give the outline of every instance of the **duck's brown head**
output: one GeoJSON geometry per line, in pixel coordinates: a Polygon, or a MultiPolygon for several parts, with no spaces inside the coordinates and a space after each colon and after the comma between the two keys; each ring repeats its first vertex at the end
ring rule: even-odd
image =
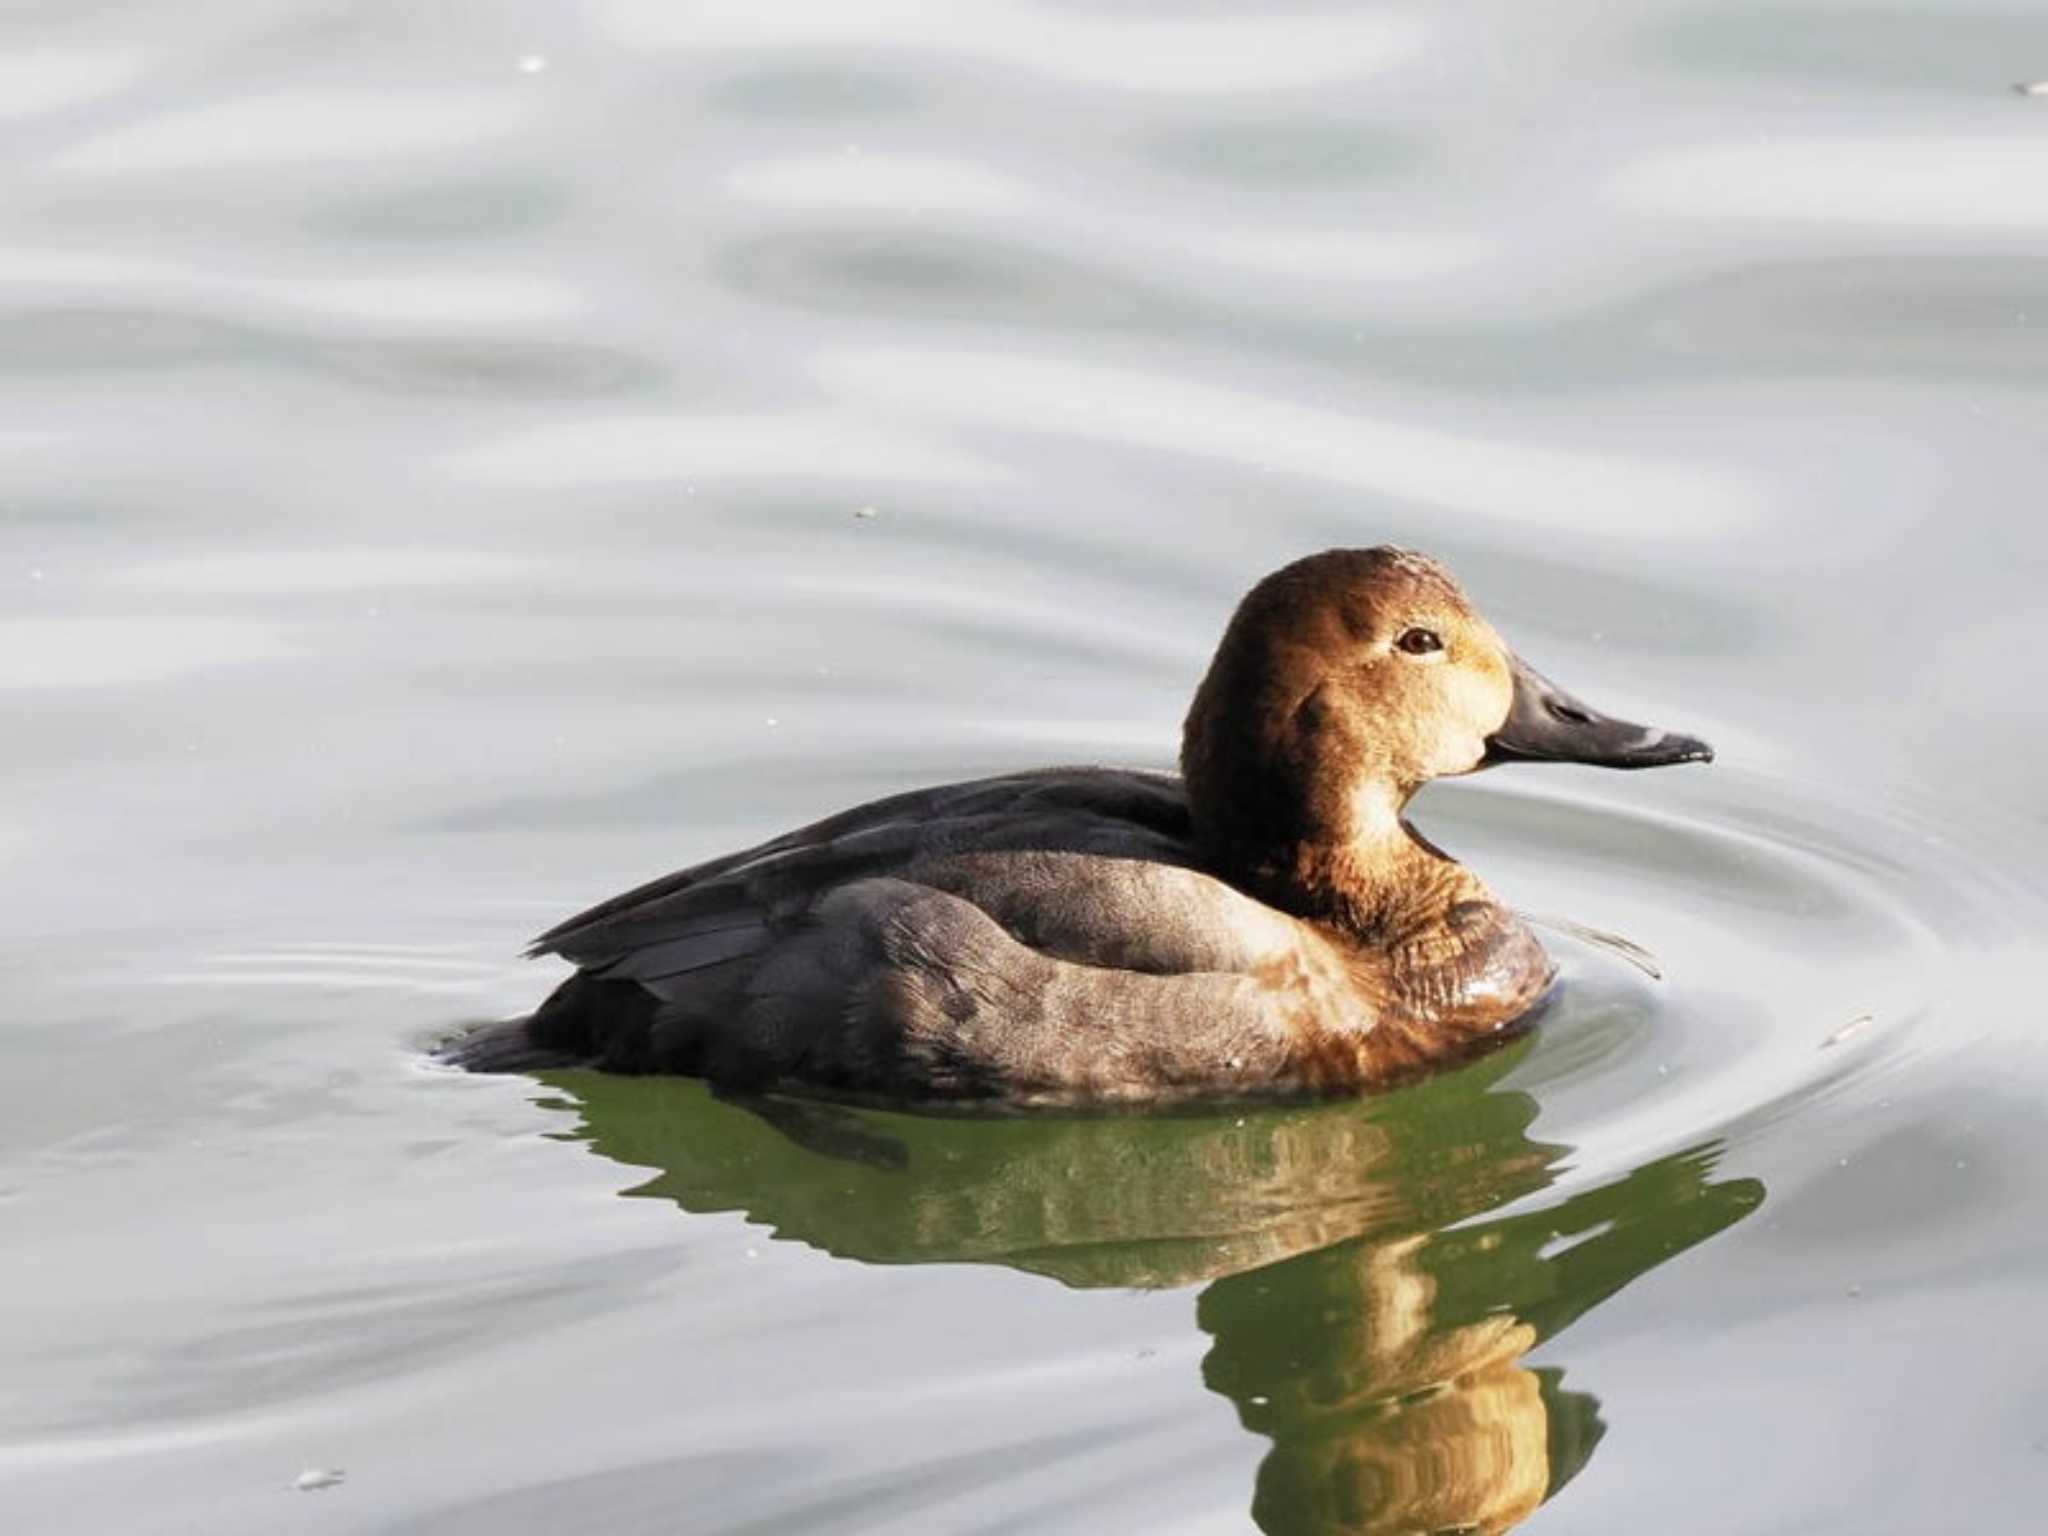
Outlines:
{"type": "Polygon", "coordinates": [[[1514,655],[1438,562],[1408,550],[1381,548],[1330,551],[1297,561],[1260,581],[1238,605],[1183,727],[1182,764],[1198,843],[1222,869],[1296,910],[1316,907],[1315,893],[1290,888],[1315,885],[1333,859],[1370,864],[1372,849],[1406,840],[1399,811],[1424,782],[1510,759],[1542,759],[1634,768],[1712,758],[1702,740],[1606,717],[1557,688],[1514,655]]]}

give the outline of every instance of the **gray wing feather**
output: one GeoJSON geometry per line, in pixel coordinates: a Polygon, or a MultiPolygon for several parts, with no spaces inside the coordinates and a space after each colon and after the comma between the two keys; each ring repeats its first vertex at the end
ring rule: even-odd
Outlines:
{"type": "Polygon", "coordinates": [[[760,952],[773,936],[769,923],[759,913],[735,915],[723,921],[699,923],[658,942],[632,949],[607,965],[593,968],[594,973],[608,979],[635,980],[660,994],[664,980],[760,952]]]}
{"type": "Polygon", "coordinates": [[[583,968],[624,979],[650,980],[741,958],[766,946],[826,892],[849,881],[900,870],[923,858],[959,851],[1053,846],[1078,850],[1113,849],[1179,862],[1185,858],[1186,804],[1177,779],[1143,772],[1099,769],[1055,769],[912,791],[859,806],[751,848],[662,877],[593,907],[539,936],[529,953],[558,955],[583,968]]]}

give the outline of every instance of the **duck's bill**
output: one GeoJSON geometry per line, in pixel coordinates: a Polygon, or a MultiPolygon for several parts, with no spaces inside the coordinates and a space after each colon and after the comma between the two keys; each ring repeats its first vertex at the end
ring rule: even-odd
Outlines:
{"type": "Polygon", "coordinates": [[[1514,657],[1514,698],[1507,720],[1488,740],[1482,766],[1511,761],[1552,761],[1631,769],[1713,760],[1713,749],[1700,738],[1609,717],[1583,703],[1514,657]]]}

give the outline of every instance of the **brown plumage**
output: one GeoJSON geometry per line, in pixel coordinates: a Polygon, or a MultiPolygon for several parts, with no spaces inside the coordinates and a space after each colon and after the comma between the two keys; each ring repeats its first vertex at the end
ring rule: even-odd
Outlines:
{"type": "Polygon", "coordinates": [[[1403,550],[1326,551],[1269,575],[1239,605],[1187,715],[1182,778],[1102,767],[1042,770],[897,794],[628,892],[554,928],[532,946],[579,967],[531,1018],[485,1028],[453,1044],[450,1058],[480,1071],[587,1062],[621,1071],[698,1073],[721,1083],[892,1097],[1057,1102],[1272,1092],[1334,1092],[1378,1084],[1498,1040],[1548,989],[1554,970],[1532,932],[1475,877],[1408,826],[1401,810],[1422,782],[1516,756],[1640,766],[1710,757],[1703,742],[1601,717],[1516,659],[1437,563],[1403,550]]]}

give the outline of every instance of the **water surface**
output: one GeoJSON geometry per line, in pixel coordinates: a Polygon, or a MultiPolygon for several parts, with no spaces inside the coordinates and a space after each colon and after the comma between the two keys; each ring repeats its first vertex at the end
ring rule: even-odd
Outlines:
{"type": "Polygon", "coordinates": [[[2048,73],[2048,27],[2024,4],[1280,5],[1066,3],[375,7],[233,1],[192,10],[27,4],[0,18],[0,853],[10,873],[0,934],[0,1506],[16,1531],[1337,1531],[1445,1529],[1875,1532],[2027,1526],[2048,1487],[2037,1307],[2045,1288],[2043,659],[2048,104],[2010,88],[2048,73]],[[1257,574],[1312,548],[1391,539],[1443,555],[1525,655],[1593,702],[1713,739],[1715,767],[1632,777],[1529,769],[1430,790],[1417,820],[1550,928],[1567,988],[1532,1039],[1462,1071],[1358,1104],[991,1122],[721,1101],[689,1082],[470,1080],[421,1065],[425,1040],[532,1003],[555,973],[515,959],[525,936],[620,886],[892,788],[1052,761],[1172,762],[1179,716],[1232,600],[1257,574]]]}

